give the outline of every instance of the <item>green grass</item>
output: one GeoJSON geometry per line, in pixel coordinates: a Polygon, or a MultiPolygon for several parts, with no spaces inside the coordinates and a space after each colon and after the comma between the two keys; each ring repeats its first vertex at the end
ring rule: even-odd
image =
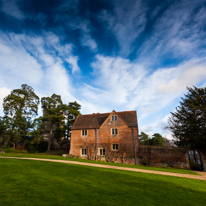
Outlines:
{"type": "Polygon", "coordinates": [[[80,205],[98,206],[105,205],[113,206],[138,205],[142,205],[146,206],[151,205],[171,205],[180,206],[184,205],[188,206],[193,205],[198,206],[205,205],[206,199],[206,181],[158,175],[116,170],[91,167],[75,165],[59,163],[11,159],[0,159],[0,206],[45,206],[49,205],[53,206],[80,205]]]}
{"type": "Polygon", "coordinates": [[[3,154],[0,154],[0,156],[18,157],[38,158],[50,159],[65,160],[73,161],[86,162],[91,163],[108,165],[125,167],[142,169],[149,170],[161,171],[168,172],[179,173],[184,174],[199,175],[199,174],[190,170],[182,169],[170,168],[152,167],[145,166],[139,165],[133,165],[118,163],[112,163],[96,161],[74,158],[65,157],[48,155],[48,153],[40,154],[14,154],[7,153],[3,154]]]}

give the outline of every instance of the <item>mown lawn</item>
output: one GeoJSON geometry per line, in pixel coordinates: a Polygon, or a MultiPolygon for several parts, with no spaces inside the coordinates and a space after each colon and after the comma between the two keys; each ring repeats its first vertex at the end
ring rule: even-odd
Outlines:
{"type": "Polygon", "coordinates": [[[161,171],[177,173],[185,174],[198,175],[200,175],[199,174],[195,172],[190,170],[180,169],[170,168],[152,167],[145,166],[139,165],[132,165],[117,163],[111,163],[98,161],[86,160],[78,158],[72,158],[57,156],[48,155],[38,154],[17,154],[3,153],[5,154],[0,154],[0,156],[20,157],[36,158],[53,159],[57,159],[64,160],[75,161],[86,162],[98,164],[111,165],[124,167],[135,168],[150,170],[161,171]]]}
{"type": "Polygon", "coordinates": [[[75,205],[119,205],[176,205],[196,206],[205,205],[206,199],[206,181],[197,180],[174,177],[140,173],[91,167],[75,165],[59,163],[10,159],[0,159],[0,205],[17,206],[24,206],[50,205],[54,206],[75,205]]]}

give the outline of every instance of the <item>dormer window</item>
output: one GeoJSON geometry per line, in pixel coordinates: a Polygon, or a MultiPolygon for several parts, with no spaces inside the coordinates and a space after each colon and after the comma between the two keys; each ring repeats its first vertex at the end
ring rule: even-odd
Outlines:
{"type": "Polygon", "coordinates": [[[117,121],[117,115],[113,115],[112,117],[112,121],[117,121]]]}

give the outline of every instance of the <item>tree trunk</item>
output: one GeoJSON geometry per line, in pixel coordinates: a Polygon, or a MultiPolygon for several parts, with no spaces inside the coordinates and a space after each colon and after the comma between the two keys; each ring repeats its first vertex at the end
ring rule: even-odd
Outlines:
{"type": "Polygon", "coordinates": [[[14,141],[13,146],[14,150],[16,147],[16,141],[14,141]]]}
{"type": "Polygon", "coordinates": [[[51,124],[50,131],[49,139],[48,143],[48,147],[47,151],[50,151],[51,145],[52,136],[53,130],[53,124],[51,124]]]}
{"type": "Polygon", "coordinates": [[[66,149],[66,151],[69,151],[68,142],[68,136],[67,136],[66,149]]]}

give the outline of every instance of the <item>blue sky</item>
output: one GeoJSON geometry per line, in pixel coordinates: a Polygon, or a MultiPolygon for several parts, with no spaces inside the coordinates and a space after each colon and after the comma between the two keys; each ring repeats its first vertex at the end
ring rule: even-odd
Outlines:
{"type": "MultiPolygon", "coordinates": [[[[33,87],[37,94],[41,97],[55,93],[61,95],[65,104],[75,100],[81,104],[83,114],[111,112],[113,110],[119,111],[132,110],[137,110],[138,119],[140,130],[149,134],[158,132],[171,139],[170,132],[165,129],[170,112],[174,111],[184,93],[186,93],[186,88],[195,85],[199,87],[206,86],[206,0],[186,0],[178,1],[172,0],[158,1],[150,0],[146,1],[136,0],[54,0],[0,0],[0,101],[14,89],[20,88],[21,84],[25,83],[33,87]]],[[[0,115],[3,115],[3,108],[0,106],[0,115]]]]}

